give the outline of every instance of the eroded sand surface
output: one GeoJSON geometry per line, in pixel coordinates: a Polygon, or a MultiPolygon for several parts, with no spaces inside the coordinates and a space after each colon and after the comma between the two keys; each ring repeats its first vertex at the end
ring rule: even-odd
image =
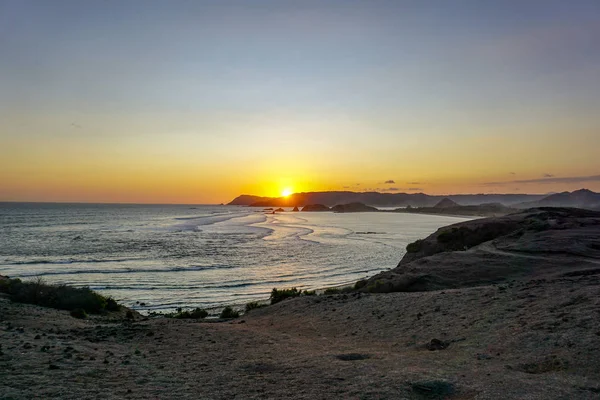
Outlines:
{"type": "Polygon", "coordinates": [[[240,398],[341,398],[368,399],[427,398],[427,391],[419,390],[418,382],[441,380],[453,383],[456,392],[448,398],[465,399],[524,398],[528,399],[571,398],[598,398],[600,391],[600,284],[599,274],[542,281],[534,280],[494,286],[421,293],[359,294],[298,298],[258,310],[231,322],[217,323],[162,319],[132,322],[111,322],[74,319],[65,312],[1,301],[0,339],[3,347],[0,362],[0,393],[3,398],[196,398],[217,399],[240,398]],[[425,347],[434,338],[448,345],[445,349],[429,350],[425,347]]]}

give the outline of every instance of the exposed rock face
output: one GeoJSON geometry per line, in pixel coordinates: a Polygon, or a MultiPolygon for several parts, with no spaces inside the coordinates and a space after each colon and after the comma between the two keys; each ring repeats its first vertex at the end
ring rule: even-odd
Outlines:
{"type": "Polygon", "coordinates": [[[295,206],[292,211],[294,212],[298,212],[299,210],[297,206],[295,206]]]}
{"type": "Polygon", "coordinates": [[[330,211],[330,208],[322,204],[310,204],[312,205],[307,205],[302,208],[302,211],[320,211],[318,212],[326,211],[330,211]]]}
{"type": "Polygon", "coordinates": [[[279,208],[274,211],[278,212],[282,212],[286,211],[282,208],[279,208]]]}
{"type": "Polygon", "coordinates": [[[429,237],[407,245],[407,252],[395,269],[381,273],[369,279],[362,291],[423,291],[491,284],[524,277],[542,277],[579,273],[586,274],[589,269],[600,271],[600,212],[565,208],[537,208],[501,217],[473,220],[441,228],[429,237]]]}
{"type": "Polygon", "coordinates": [[[445,198],[440,201],[433,207],[438,208],[443,208],[456,207],[460,205],[448,198],[445,198]]]}
{"type": "Polygon", "coordinates": [[[356,203],[342,204],[334,206],[331,210],[335,212],[341,213],[354,212],[369,212],[378,211],[378,209],[374,207],[368,206],[362,203],[354,202],[356,203]]]}

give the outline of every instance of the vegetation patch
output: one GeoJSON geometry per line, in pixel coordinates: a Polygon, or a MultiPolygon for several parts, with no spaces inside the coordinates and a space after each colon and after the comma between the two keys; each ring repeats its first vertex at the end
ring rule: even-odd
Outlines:
{"type": "Polygon", "coordinates": [[[97,314],[108,311],[114,311],[120,309],[120,306],[114,299],[105,297],[86,287],[78,288],[62,284],[56,285],[48,284],[43,279],[39,278],[31,281],[22,281],[19,279],[2,279],[0,282],[0,291],[9,295],[12,301],[37,305],[47,307],[70,311],[81,310],[85,313],[97,314]]]}
{"type": "Polygon", "coordinates": [[[261,308],[266,306],[266,304],[261,303],[254,301],[256,302],[250,302],[246,304],[245,309],[245,313],[249,313],[251,310],[261,308]]]}
{"type": "Polygon", "coordinates": [[[196,308],[193,310],[189,310],[183,311],[179,307],[176,313],[165,314],[165,317],[169,318],[184,319],[203,319],[208,316],[208,312],[205,310],[200,308],[196,308]]]}
{"type": "Polygon", "coordinates": [[[294,287],[289,289],[278,289],[274,288],[271,293],[270,298],[270,302],[272,305],[280,302],[286,299],[301,296],[303,292],[294,287]]]}
{"type": "Polygon", "coordinates": [[[342,294],[351,293],[354,289],[354,287],[350,286],[345,286],[347,287],[335,288],[329,288],[325,289],[323,294],[328,295],[338,294],[342,294]]]}
{"type": "Polygon", "coordinates": [[[239,317],[239,312],[232,309],[232,307],[228,306],[221,311],[220,318],[225,319],[230,319],[239,317]]]}
{"type": "Polygon", "coordinates": [[[294,287],[287,289],[280,289],[274,288],[271,293],[270,298],[270,304],[272,305],[280,302],[286,299],[295,297],[304,296],[312,296],[316,295],[316,291],[299,290],[294,287]]]}
{"type": "Polygon", "coordinates": [[[406,249],[407,253],[415,253],[420,252],[423,246],[424,240],[420,239],[416,241],[407,245],[406,249]]]}
{"type": "Polygon", "coordinates": [[[354,286],[354,290],[357,290],[361,289],[367,285],[367,280],[365,279],[360,279],[362,280],[357,281],[354,286]]]}

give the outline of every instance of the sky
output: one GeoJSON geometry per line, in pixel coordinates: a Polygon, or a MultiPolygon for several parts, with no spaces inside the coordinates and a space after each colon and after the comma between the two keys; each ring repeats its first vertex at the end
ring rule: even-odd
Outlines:
{"type": "Polygon", "coordinates": [[[309,1],[295,0],[135,1],[0,0],[0,201],[183,203],[194,204],[227,202],[241,193],[278,197],[285,189],[295,192],[329,190],[376,191],[440,194],[465,193],[546,193],[587,188],[600,192],[600,2],[596,0],[553,0],[309,1]]]}

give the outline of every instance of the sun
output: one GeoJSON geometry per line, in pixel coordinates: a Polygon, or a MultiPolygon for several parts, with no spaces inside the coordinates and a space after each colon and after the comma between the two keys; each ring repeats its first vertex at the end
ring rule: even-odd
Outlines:
{"type": "Polygon", "coordinates": [[[282,192],[282,194],[281,192],[282,197],[287,197],[293,193],[291,189],[289,188],[285,188],[282,192]]]}

